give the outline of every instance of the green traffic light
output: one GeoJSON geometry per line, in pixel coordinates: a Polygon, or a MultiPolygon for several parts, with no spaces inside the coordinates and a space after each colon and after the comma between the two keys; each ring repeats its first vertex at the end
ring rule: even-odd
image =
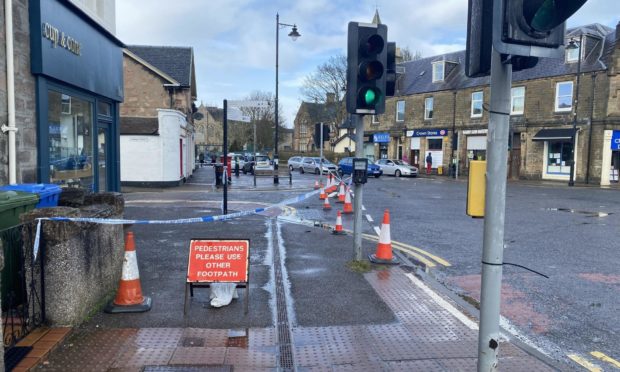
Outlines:
{"type": "Polygon", "coordinates": [[[372,89],[368,89],[365,93],[364,96],[364,100],[367,105],[374,105],[377,97],[375,93],[372,89]]]}
{"type": "Polygon", "coordinates": [[[556,7],[555,0],[545,0],[534,14],[531,21],[531,26],[535,29],[539,31],[547,31],[557,26],[558,22],[556,20],[558,13],[556,7]]]}

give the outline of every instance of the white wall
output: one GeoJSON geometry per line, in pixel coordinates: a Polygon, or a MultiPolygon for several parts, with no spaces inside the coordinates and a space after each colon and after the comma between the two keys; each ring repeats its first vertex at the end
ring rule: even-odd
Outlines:
{"type": "Polygon", "coordinates": [[[121,182],[157,182],[161,180],[162,176],[161,172],[162,166],[161,137],[152,135],[120,135],[121,171],[121,182]]]}
{"type": "Polygon", "coordinates": [[[187,145],[185,135],[186,120],[184,115],[178,111],[165,109],[158,109],[159,127],[159,132],[162,139],[162,162],[163,166],[162,173],[162,181],[166,182],[171,181],[177,181],[184,177],[188,177],[184,168],[182,176],[181,171],[180,158],[183,153],[183,165],[186,169],[187,161],[187,152],[180,149],[180,140],[182,137],[184,144],[184,149],[187,150],[187,145]]]}

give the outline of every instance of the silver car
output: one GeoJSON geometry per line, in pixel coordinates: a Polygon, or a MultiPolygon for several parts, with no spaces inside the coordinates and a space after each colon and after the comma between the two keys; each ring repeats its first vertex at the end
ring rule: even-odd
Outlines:
{"type": "Polygon", "coordinates": [[[290,158],[289,158],[287,162],[287,165],[289,169],[291,172],[297,169],[299,169],[302,163],[302,159],[304,159],[300,156],[294,156],[290,158]]]}
{"type": "Polygon", "coordinates": [[[381,169],[385,175],[394,175],[395,177],[406,176],[416,177],[418,174],[418,168],[407,163],[401,160],[395,159],[379,159],[376,163],[381,169]]]}
{"type": "Polygon", "coordinates": [[[337,170],[337,166],[326,159],[323,159],[322,164],[322,171],[321,168],[321,158],[317,157],[305,157],[302,159],[302,163],[299,169],[302,174],[306,172],[311,173],[317,174],[324,173],[328,173],[330,172],[335,173],[337,170]]]}

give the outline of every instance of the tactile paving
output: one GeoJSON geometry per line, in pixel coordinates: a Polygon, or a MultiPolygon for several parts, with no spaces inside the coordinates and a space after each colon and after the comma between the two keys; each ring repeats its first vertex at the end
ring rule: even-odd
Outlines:
{"type": "Polygon", "coordinates": [[[270,349],[266,348],[261,350],[236,348],[228,348],[226,353],[224,365],[234,365],[236,371],[238,366],[267,367],[276,367],[277,352],[275,347],[270,349]]]}
{"type": "Polygon", "coordinates": [[[226,352],[226,347],[212,347],[206,348],[184,347],[178,347],[170,360],[169,364],[199,365],[201,364],[218,365],[224,364],[226,352]]]}
{"type": "Polygon", "coordinates": [[[134,340],[136,346],[147,348],[166,348],[175,347],[178,345],[183,333],[182,328],[143,328],[138,331],[135,341],[134,340]]]}
{"type": "Polygon", "coordinates": [[[128,366],[164,365],[168,364],[175,350],[175,347],[165,348],[159,347],[157,348],[134,347],[127,347],[125,351],[120,355],[113,365],[114,368],[118,368],[128,366]]]}

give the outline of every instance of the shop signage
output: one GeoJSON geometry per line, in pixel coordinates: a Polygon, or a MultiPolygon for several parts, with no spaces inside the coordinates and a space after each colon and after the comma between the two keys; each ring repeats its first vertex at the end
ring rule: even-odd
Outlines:
{"type": "Polygon", "coordinates": [[[441,136],[446,136],[448,132],[446,129],[427,129],[425,130],[408,130],[406,133],[407,137],[420,137],[441,136]]]}
{"type": "Polygon", "coordinates": [[[65,49],[78,56],[82,55],[81,54],[81,44],[76,40],[72,37],[67,35],[61,31],[57,28],[46,22],[43,25],[43,37],[51,41],[52,45],[54,48],[59,46],[65,49]]]}
{"type": "Polygon", "coordinates": [[[373,134],[373,142],[376,143],[388,143],[390,142],[390,138],[389,133],[377,133],[373,134]]]}
{"type": "Polygon", "coordinates": [[[218,282],[239,283],[248,282],[249,252],[249,240],[191,240],[190,245],[189,260],[187,278],[187,283],[213,283],[218,282]]]}
{"type": "Polygon", "coordinates": [[[612,132],[611,145],[611,149],[614,150],[620,150],[620,130],[615,130],[612,132]]]}

